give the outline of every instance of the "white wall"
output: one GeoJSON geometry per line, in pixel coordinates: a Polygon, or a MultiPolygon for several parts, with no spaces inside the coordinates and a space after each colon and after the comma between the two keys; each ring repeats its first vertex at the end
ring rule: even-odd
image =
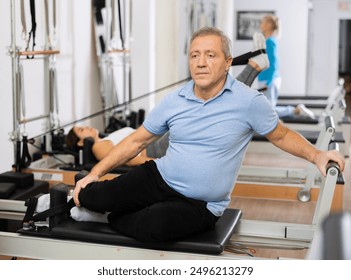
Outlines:
{"type": "MultiPolygon", "coordinates": [[[[155,0],[146,1],[142,0],[132,0],[132,30],[131,53],[132,90],[132,96],[135,98],[145,94],[155,89],[155,32],[155,0]]],[[[132,109],[144,108],[148,110],[148,99],[143,99],[139,102],[136,102],[132,109]]]]}
{"type": "MultiPolygon", "coordinates": [[[[297,0],[293,1],[287,0],[267,0],[263,1],[259,0],[235,0],[235,8],[233,12],[234,19],[234,31],[233,35],[234,41],[234,56],[242,54],[251,50],[252,46],[252,41],[240,40],[236,40],[236,11],[275,11],[277,16],[281,19],[282,27],[282,33],[279,41],[280,51],[280,58],[282,82],[281,95],[305,95],[306,79],[307,57],[308,0],[297,0]]],[[[236,67],[232,70],[235,76],[241,71],[242,67],[236,67]]]]}
{"type": "Polygon", "coordinates": [[[8,133],[12,131],[12,109],[11,76],[11,61],[10,57],[5,54],[6,50],[5,51],[6,46],[10,45],[11,32],[10,28],[5,28],[5,26],[10,26],[10,1],[0,1],[0,22],[2,29],[0,39],[0,73],[1,71],[0,80],[0,113],[1,111],[0,119],[1,117],[0,126],[0,152],[1,156],[0,165],[0,172],[2,171],[9,170],[11,167],[12,160],[8,160],[13,158],[13,148],[10,141],[8,133]]]}
{"type": "Polygon", "coordinates": [[[311,29],[309,37],[311,41],[311,49],[309,58],[308,85],[308,91],[309,95],[329,95],[336,86],[338,79],[338,68],[339,34],[339,19],[351,19],[351,0],[345,0],[340,1],[330,0],[313,0],[312,3],[313,3],[311,13],[311,29]]]}
{"type": "MultiPolygon", "coordinates": [[[[156,66],[155,71],[155,88],[158,89],[175,83],[189,77],[187,49],[191,35],[189,31],[190,21],[189,19],[191,6],[195,1],[181,0],[156,0],[155,25],[155,48],[156,52],[155,61],[156,66]]],[[[234,5],[234,1],[220,0],[203,1],[204,7],[203,17],[195,19],[197,15],[194,15],[194,24],[201,28],[200,24],[211,24],[211,9],[214,9],[216,16],[216,26],[222,29],[229,36],[233,31],[233,17],[232,13],[234,5]]],[[[177,85],[173,88],[169,88],[156,95],[155,102],[156,104],[162,96],[180,85],[177,85]]],[[[199,10],[200,1],[196,1],[194,9],[195,11],[199,10]]]]}

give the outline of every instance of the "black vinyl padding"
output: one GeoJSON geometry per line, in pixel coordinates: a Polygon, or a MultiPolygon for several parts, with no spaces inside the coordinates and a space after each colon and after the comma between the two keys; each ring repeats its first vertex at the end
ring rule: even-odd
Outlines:
{"type": "Polygon", "coordinates": [[[235,209],[226,209],[222,217],[217,222],[214,229],[187,238],[179,241],[154,243],[145,243],[121,234],[112,229],[109,224],[90,222],[79,222],[69,219],[57,225],[49,232],[48,228],[26,231],[22,229],[18,230],[19,233],[33,236],[54,238],[59,239],[65,239],[105,244],[110,244],[114,245],[168,251],[189,252],[202,254],[217,255],[222,253],[240,219],[242,214],[241,210],[235,209]]]}
{"type": "Polygon", "coordinates": [[[48,193],[49,191],[49,184],[47,181],[43,181],[35,180],[34,181],[33,185],[30,186],[25,188],[16,188],[16,189],[14,193],[10,195],[9,199],[14,200],[25,200],[30,197],[33,196],[35,196],[42,193],[48,193]]]}
{"type": "Polygon", "coordinates": [[[15,183],[1,182],[0,183],[0,199],[6,199],[10,197],[16,190],[16,186],[15,183]]]}
{"type": "Polygon", "coordinates": [[[328,98],[328,96],[324,96],[318,95],[314,96],[308,96],[292,95],[282,95],[280,96],[279,96],[278,100],[292,99],[292,100],[296,99],[313,100],[327,100],[328,98]]]}
{"type": "Polygon", "coordinates": [[[285,123],[289,123],[306,124],[317,125],[319,123],[318,119],[313,119],[305,117],[299,117],[296,116],[292,117],[281,117],[280,119],[285,123]]]}
{"type": "MultiPolygon", "coordinates": [[[[326,108],[327,104],[327,103],[320,102],[322,103],[315,103],[306,101],[302,103],[308,108],[313,109],[320,109],[324,110],[326,108]]],[[[281,100],[283,101],[278,101],[277,106],[295,106],[297,105],[296,102],[290,102],[287,100],[281,100]]]]}
{"type": "Polygon", "coordinates": [[[299,104],[304,104],[307,108],[314,109],[325,109],[327,105],[328,100],[328,96],[279,96],[277,104],[279,106],[296,106],[299,104]]]}
{"type": "MultiPolygon", "coordinates": [[[[317,141],[320,131],[297,131],[301,134],[309,141],[313,144],[315,144],[317,141]]],[[[342,132],[336,132],[334,137],[333,141],[339,143],[345,143],[345,138],[344,140],[342,132]]],[[[268,140],[264,135],[260,135],[256,134],[252,139],[254,141],[258,141],[262,142],[264,141],[268,141],[268,140]]]]}
{"type": "Polygon", "coordinates": [[[25,188],[33,185],[34,181],[34,175],[30,173],[26,173],[9,171],[0,174],[0,182],[16,183],[15,184],[17,188],[25,188]]]}

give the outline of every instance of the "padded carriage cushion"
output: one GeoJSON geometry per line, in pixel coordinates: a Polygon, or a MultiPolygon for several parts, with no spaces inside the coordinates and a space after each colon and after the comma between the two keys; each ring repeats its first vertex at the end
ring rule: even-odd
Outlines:
{"type": "MultiPolygon", "coordinates": [[[[317,141],[320,131],[297,131],[300,133],[309,141],[313,144],[315,144],[317,141]]],[[[340,143],[345,143],[345,139],[343,137],[342,132],[336,132],[334,138],[333,142],[340,143]]],[[[255,136],[251,139],[254,141],[268,141],[268,140],[265,136],[261,135],[253,135],[255,136]]]]}
{"type": "Polygon", "coordinates": [[[298,99],[307,100],[327,100],[328,98],[328,96],[317,95],[309,96],[290,95],[283,95],[279,96],[278,100],[283,100],[290,99],[294,100],[298,99]]]}
{"type": "Polygon", "coordinates": [[[108,244],[123,246],[162,250],[187,252],[205,254],[217,255],[222,253],[226,244],[229,240],[242,214],[240,209],[226,209],[222,217],[217,222],[214,229],[200,234],[195,235],[180,241],[156,243],[147,243],[139,241],[121,234],[113,230],[109,224],[90,222],[77,222],[71,219],[61,223],[52,229],[50,234],[48,234],[48,229],[28,231],[21,229],[18,232],[23,234],[36,236],[75,240],[89,242],[108,244]]]}
{"type": "Polygon", "coordinates": [[[48,193],[49,191],[49,183],[46,181],[44,181],[34,180],[34,184],[26,188],[16,188],[16,190],[9,198],[9,199],[16,200],[25,200],[30,197],[35,196],[42,193],[48,193]]]}
{"type": "Polygon", "coordinates": [[[282,117],[281,120],[285,123],[289,123],[306,124],[312,124],[314,125],[319,123],[318,119],[313,119],[305,117],[282,117]]]}
{"type": "Polygon", "coordinates": [[[0,199],[6,199],[10,197],[16,190],[16,185],[13,183],[0,183],[0,199]]]}
{"type": "Polygon", "coordinates": [[[297,101],[290,102],[286,100],[280,100],[282,101],[278,101],[277,106],[295,106],[299,104],[297,103],[303,103],[307,108],[312,109],[318,109],[325,110],[325,109],[327,105],[327,101],[323,102],[324,101],[316,103],[306,101],[304,102],[295,102],[297,101]]]}
{"type": "Polygon", "coordinates": [[[16,183],[15,184],[18,189],[19,188],[24,188],[33,185],[34,181],[34,175],[32,174],[17,172],[7,171],[9,172],[1,173],[0,176],[0,182],[16,183]]]}
{"type": "Polygon", "coordinates": [[[94,155],[92,151],[92,148],[94,144],[94,139],[90,137],[88,137],[83,140],[83,165],[90,164],[96,164],[98,161],[94,155]]]}

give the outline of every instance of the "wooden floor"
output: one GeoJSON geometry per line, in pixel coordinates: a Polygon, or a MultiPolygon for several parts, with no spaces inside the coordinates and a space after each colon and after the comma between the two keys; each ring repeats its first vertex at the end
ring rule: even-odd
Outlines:
{"type": "MultiPolygon", "coordinates": [[[[316,203],[312,202],[303,203],[296,200],[289,201],[285,200],[258,199],[239,197],[234,197],[231,202],[230,207],[234,208],[238,208],[242,210],[244,219],[260,220],[306,224],[311,223],[316,203]]],[[[287,154],[283,153],[280,155],[259,154],[247,154],[244,160],[244,165],[266,166],[277,167],[304,168],[309,164],[305,161],[287,154]]],[[[252,248],[255,250],[254,257],[271,258],[293,258],[302,259],[306,257],[307,250],[298,250],[270,249],[256,247],[258,248],[252,248]]],[[[345,170],[343,173],[345,181],[343,200],[343,209],[346,211],[351,211],[351,172],[350,161],[347,157],[345,170]]],[[[0,256],[0,259],[11,259],[11,257],[4,256],[0,256]]]]}

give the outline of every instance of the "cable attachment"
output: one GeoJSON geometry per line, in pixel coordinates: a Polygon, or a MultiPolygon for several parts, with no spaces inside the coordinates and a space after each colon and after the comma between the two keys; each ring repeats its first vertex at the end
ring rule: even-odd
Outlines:
{"type": "MultiPolygon", "coordinates": [[[[30,0],[30,4],[31,20],[32,25],[31,29],[29,33],[29,36],[26,47],[25,51],[29,51],[29,47],[31,39],[32,41],[32,50],[33,52],[36,45],[35,41],[36,35],[36,29],[37,25],[36,21],[35,2],[35,0],[30,0]]],[[[27,54],[27,59],[33,59],[34,57],[34,53],[32,56],[28,56],[27,54]]]]}

